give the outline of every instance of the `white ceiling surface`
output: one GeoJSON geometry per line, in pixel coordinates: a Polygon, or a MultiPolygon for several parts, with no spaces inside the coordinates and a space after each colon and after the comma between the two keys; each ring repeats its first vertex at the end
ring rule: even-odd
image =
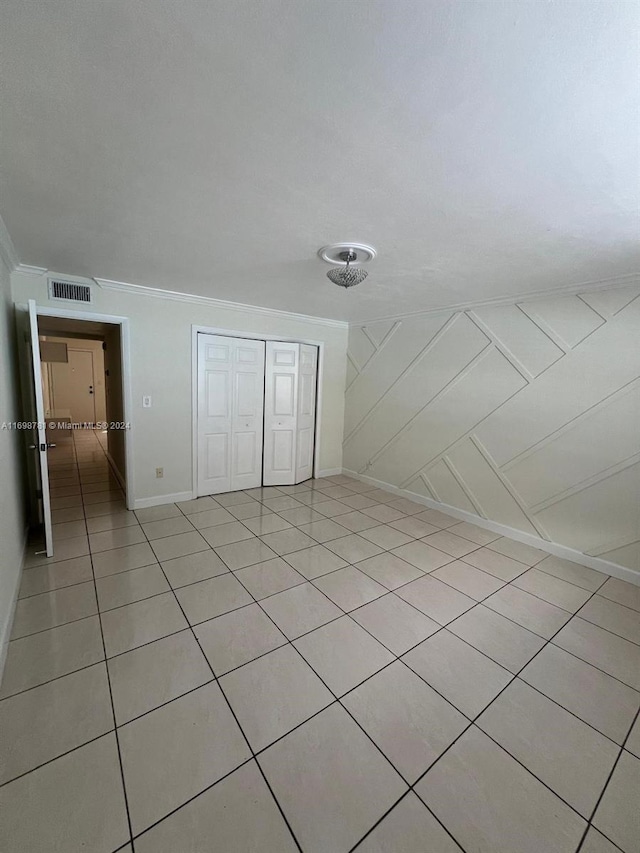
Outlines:
{"type": "Polygon", "coordinates": [[[46,3],[4,0],[0,17],[1,74],[0,209],[22,262],[72,274],[117,280],[331,318],[362,320],[624,276],[638,269],[638,3],[621,0],[233,0],[58,0],[46,3]],[[347,240],[371,243],[380,251],[365,283],[347,293],[330,284],[315,251],[325,243],[347,240]]]}

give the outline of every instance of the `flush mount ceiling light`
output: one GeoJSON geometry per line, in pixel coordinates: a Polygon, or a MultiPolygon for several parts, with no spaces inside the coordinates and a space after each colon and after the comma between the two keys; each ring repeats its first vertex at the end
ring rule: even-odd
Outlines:
{"type": "Polygon", "coordinates": [[[372,247],[364,244],[352,243],[339,243],[323,247],[318,253],[325,262],[335,265],[335,268],[328,271],[327,276],[333,283],[344,288],[348,288],[363,282],[369,273],[359,265],[374,259],[377,251],[372,247]]]}

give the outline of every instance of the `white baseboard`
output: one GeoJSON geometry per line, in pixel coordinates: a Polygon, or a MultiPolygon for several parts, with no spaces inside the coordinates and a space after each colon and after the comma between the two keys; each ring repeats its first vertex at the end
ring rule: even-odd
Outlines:
{"type": "Polygon", "coordinates": [[[454,517],[531,546],[557,557],[578,563],[603,573],[631,583],[640,586],[640,572],[597,557],[591,556],[577,550],[484,518],[475,514],[434,500],[429,498],[344,468],[342,473],[408,499],[432,509],[439,510],[454,517]]]}
{"type": "Polygon", "coordinates": [[[6,623],[0,627],[0,685],[2,684],[2,680],[13,624],[16,607],[24,569],[24,565],[27,548],[29,528],[26,526],[23,539],[21,562],[16,584],[11,598],[9,610],[9,617],[6,623]]]}
{"type": "Polygon", "coordinates": [[[340,467],[336,468],[322,469],[315,474],[315,478],[320,478],[339,475],[343,473],[344,469],[340,467]]]}
{"type": "Polygon", "coordinates": [[[134,501],[133,509],[136,510],[177,502],[190,501],[193,497],[192,490],[183,492],[138,499],[134,501]]]}

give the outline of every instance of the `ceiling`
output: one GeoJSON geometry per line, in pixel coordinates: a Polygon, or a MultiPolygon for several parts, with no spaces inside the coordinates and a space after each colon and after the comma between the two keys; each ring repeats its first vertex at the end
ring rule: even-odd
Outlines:
{"type": "Polygon", "coordinates": [[[638,87],[637,40],[640,6],[632,0],[191,0],[4,0],[0,17],[0,211],[22,262],[69,274],[115,280],[331,318],[363,320],[611,279],[638,271],[638,87]],[[326,243],[350,240],[373,244],[379,253],[365,282],[347,293],[328,282],[316,251],[326,243]]]}

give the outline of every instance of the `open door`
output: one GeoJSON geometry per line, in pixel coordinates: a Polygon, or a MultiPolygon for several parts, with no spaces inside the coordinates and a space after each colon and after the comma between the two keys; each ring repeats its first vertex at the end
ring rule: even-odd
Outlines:
{"type": "Polygon", "coordinates": [[[28,303],[29,315],[29,325],[28,350],[30,354],[33,382],[33,395],[28,395],[29,400],[32,411],[28,412],[28,418],[34,425],[32,442],[29,446],[35,457],[35,477],[40,507],[41,521],[44,526],[44,533],[47,558],[53,555],[53,541],[49,484],[47,453],[48,446],[47,442],[40,353],[37,311],[35,301],[30,299],[28,303]]]}

